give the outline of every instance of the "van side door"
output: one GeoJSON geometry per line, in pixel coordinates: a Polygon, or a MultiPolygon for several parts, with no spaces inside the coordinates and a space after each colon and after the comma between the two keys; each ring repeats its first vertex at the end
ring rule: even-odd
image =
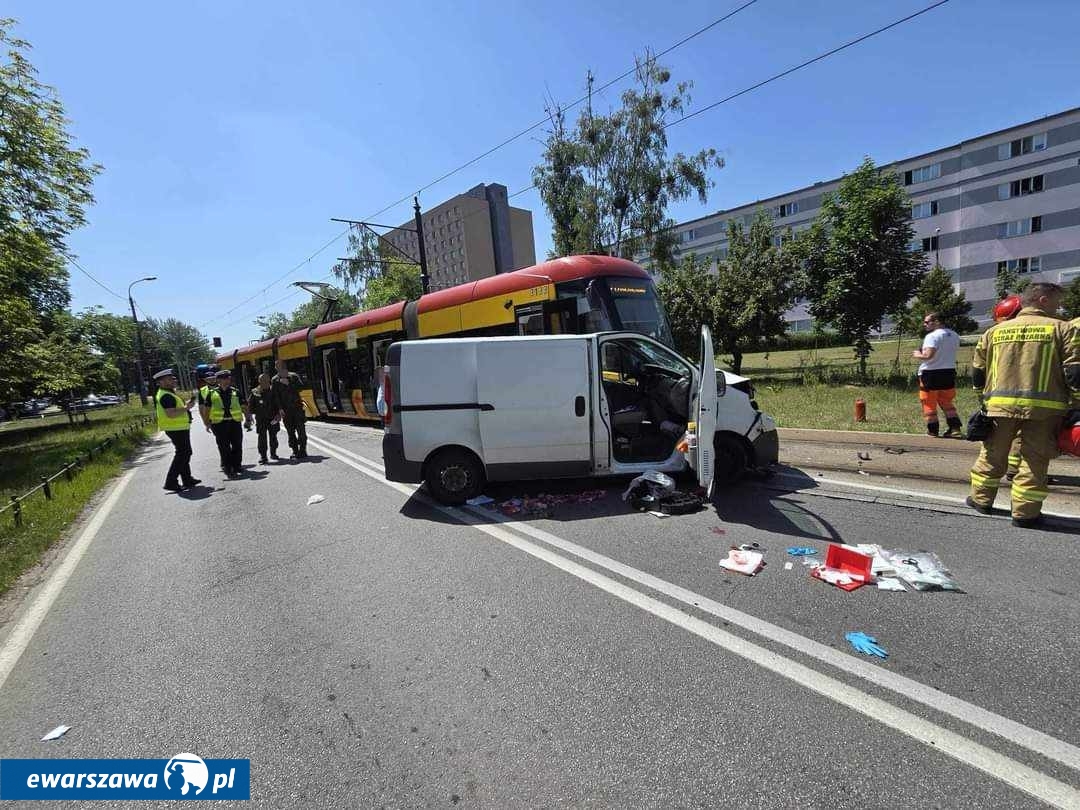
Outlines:
{"type": "Polygon", "coordinates": [[[481,444],[488,477],[493,480],[522,478],[586,476],[591,472],[591,434],[588,341],[584,339],[554,339],[539,337],[533,339],[485,342],[477,346],[477,401],[481,405],[479,415],[481,444]]]}

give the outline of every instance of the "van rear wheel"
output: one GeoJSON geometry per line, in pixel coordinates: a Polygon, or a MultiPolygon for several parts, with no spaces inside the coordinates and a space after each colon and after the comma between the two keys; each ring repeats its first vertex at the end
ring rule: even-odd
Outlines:
{"type": "Polygon", "coordinates": [[[448,505],[462,505],[468,500],[480,494],[484,481],[484,475],[482,466],[474,454],[466,450],[455,448],[449,448],[438,452],[427,462],[425,480],[432,495],[439,502],[448,505]]]}

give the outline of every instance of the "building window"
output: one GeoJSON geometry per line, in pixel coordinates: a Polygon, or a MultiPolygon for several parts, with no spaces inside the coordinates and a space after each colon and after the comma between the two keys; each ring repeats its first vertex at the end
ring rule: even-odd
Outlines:
{"type": "Polygon", "coordinates": [[[916,204],[911,207],[911,219],[917,219],[926,218],[932,216],[937,215],[939,210],[937,200],[932,201],[916,204]]]}
{"type": "Polygon", "coordinates": [[[941,174],[941,163],[935,163],[912,170],[906,171],[904,175],[904,185],[911,185],[928,181],[940,178],[941,174]]]}
{"type": "Polygon", "coordinates": [[[1013,140],[1007,143],[1000,144],[998,148],[998,160],[1005,160],[1034,152],[1043,151],[1047,146],[1047,136],[1045,132],[1035,135],[1013,140]]]}
{"type": "Polygon", "coordinates": [[[781,218],[797,214],[799,210],[799,205],[797,201],[787,203],[776,206],[775,215],[781,218]]]}
{"type": "Polygon", "coordinates": [[[926,252],[938,250],[939,244],[939,237],[935,235],[930,237],[923,238],[921,241],[921,248],[923,252],[926,252]]]}
{"type": "Polygon", "coordinates": [[[689,229],[680,233],[680,241],[684,243],[696,240],[696,229],[689,229]]]}
{"type": "Polygon", "coordinates": [[[998,272],[1012,271],[1019,274],[1038,273],[1041,269],[1041,257],[1026,257],[1017,259],[998,261],[998,272]]]}
{"type": "Polygon", "coordinates": [[[1030,177],[1016,180],[999,185],[998,190],[998,199],[1003,200],[1015,197],[1025,196],[1030,194],[1042,192],[1044,189],[1044,175],[1041,174],[1030,177]]]}
{"type": "Polygon", "coordinates": [[[999,238],[1009,238],[1036,233],[1041,231],[1041,216],[1036,216],[1019,220],[1000,223],[998,227],[999,231],[999,238]]]}

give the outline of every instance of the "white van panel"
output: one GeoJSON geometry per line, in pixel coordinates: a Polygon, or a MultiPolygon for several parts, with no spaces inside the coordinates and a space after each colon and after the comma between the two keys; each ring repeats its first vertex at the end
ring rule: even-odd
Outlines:
{"type": "Polygon", "coordinates": [[[491,404],[493,409],[479,411],[480,438],[487,466],[543,464],[562,462],[588,465],[590,461],[590,401],[588,340],[562,340],[558,341],[485,342],[477,346],[477,402],[491,404]],[[577,416],[575,399],[582,397],[582,416],[577,416]]]}
{"type": "MultiPolygon", "coordinates": [[[[438,406],[478,404],[476,385],[476,342],[451,341],[403,343],[399,401],[413,407],[428,405],[438,406]]],[[[444,407],[437,410],[411,410],[400,413],[404,448],[407,458],[422,461],[434,450],[451,443],[467,447],[483,458],[479,432],[478,413],[476,408],[453,409],[444,407]]]]}

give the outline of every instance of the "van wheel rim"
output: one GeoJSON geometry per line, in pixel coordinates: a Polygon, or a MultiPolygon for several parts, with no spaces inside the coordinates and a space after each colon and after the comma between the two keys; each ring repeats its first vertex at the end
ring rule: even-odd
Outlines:
{"type": "Polygon", "coordinates": [[[459,466],[453,466],[443,470],[440,476],[440,480],[443,486],[447,491],[456,492],[464,491],[469,484],[470,477],[467,470],[459,466]]]}

